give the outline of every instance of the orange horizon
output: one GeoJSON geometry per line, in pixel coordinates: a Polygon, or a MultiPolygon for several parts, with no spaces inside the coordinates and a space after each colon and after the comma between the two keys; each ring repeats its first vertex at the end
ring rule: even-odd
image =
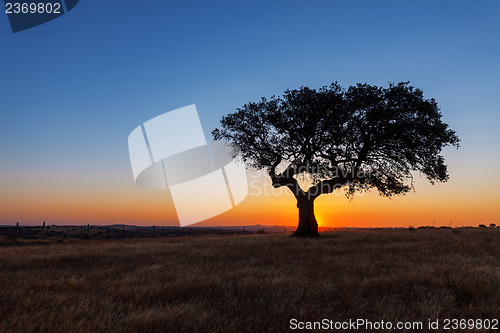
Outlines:
{"type": "MultiPolygon", "coordinates": [[[[349,200],[343,197],[335,197],[331,195],[320,197],[315,201],[315,212],[319,227],[390,227],[449,226],[453,227],[487,225],[491,223],[498,224],[500,215],[494,199],[484,200],[472,210],[462,202],[444,201],[434,205],[412,193],[406,196],[392,199],[380,198],[373,194],[369,194],[349,200]]],[[[142,193],[142,200],[136,201],[140,198],[124,198],[102,201],[98,197],[91,200],[66,201],[61,198],[50,203],[45,200],[29,203],[30,209],[22,214],[17,213],[21,207],[12,201],[7,215],[5,209],[0,224],[14,224],[18,222],[23,225],[39,225],[44,221],[50,225],[83,225],[88,224],[99,225],[122,224],[139,225],[178,226],[175,208],[167,195],[152,191],[153,194],[142,193]]],[[[298,221],[298,211],[292,196],[281,196],[279,197],[250,197],[233,209],[210,219],[191,225],[192,226],[222,226],[265,225],[296,226],[298,221]]]]}
{"type": "MultiPolygon", "coordinates": [[[[487,175],[475,178],[474,185],[484,182],[489,186],[470,186],[466,180],[452,173],[449,182],[442,184],[430,185],[423,179],[416,179],[414,192],[390,199],[381,197],[376,193],[357,194],[352,201],[340,193],[320,196],[315,202],[315,213],[320,227],[387,227],[450,226],[454,227],[500,224],[500,196],[495,190],[495,182],[487,179],[487,175]]],[[[133,183],[124,184],[121,179],[108,183],[107,188],[98,192],[89,183],[74,184],[70,187],[62,183],[57,183],[49,188],[40,185],[21,189],[13,188],[0,197],[0,224],[40,225],[44,221],[50,225],[82,225],[86,224],[101,225],[118,224],[179,226],[170,194],[166,191],[147,190],[136,187],[133,183]]],[[[264,176],[256,182],[250,177],[250,192],[246,199],[236,207],[220,215],[191,226],[217,226],[270,225],[297,226],[298,216],[295,199],[290,192],[282,191],[274,192],[264,176]]]]}

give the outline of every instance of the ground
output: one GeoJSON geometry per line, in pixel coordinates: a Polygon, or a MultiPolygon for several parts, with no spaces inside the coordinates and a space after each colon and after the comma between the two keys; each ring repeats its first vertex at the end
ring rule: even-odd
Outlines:
{"type": "Polygon", "coordinates": [[[409,321],[427,324],[428,320],[445,319],[498,319],[500,314],[500,229],[419,229],[327,232],[319,239],[293,239],[281,234],[184,236],[180,237],[102,240],[75,240],[64,242],[4,242],[0,247],[0,332],[282,332],[289,331],[292,318],[302,322],[326,319],[341,322],[363,318],[372,321],[398,322],[409,321]]]}

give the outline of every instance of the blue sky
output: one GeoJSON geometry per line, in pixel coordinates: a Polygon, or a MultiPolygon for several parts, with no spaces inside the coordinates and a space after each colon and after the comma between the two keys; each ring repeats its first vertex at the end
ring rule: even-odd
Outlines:
{"type": "MultiPolygon", "coordinates": [[[[157,115],[185,105],[196,104],[207,136],[223,115],[250,101],[304,85],[316,88],[336,81],[345,86],[360,82],[382,85],[392,82],[408,81],[424,90],[425,97],[435,97],[447,121],[463,140],[463,149],[449,154],[449,162],[472,167],[488,165],[492,169],[500,167],[499,131],[500,115],[500,1],[279,1],[275,2],[189,1],[113,2],[82,0],[72,11],[53,21],[26,31],[12,34],[6,14],[0,13],[0,122],[0,195],[7,195],[17,187],[29,192],[31,187],[44,187],[56,180],[77,184],[84,181],[94,192],[118,184],[133,187],[127,147],[127,135],[139,124],[157,115]]],[[[499,177],[495,175],[491,182],[500,185],[499,177]]]]}

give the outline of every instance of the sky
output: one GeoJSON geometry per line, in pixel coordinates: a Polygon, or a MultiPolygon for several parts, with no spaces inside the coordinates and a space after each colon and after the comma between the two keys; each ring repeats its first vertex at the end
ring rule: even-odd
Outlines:
{"type": "MultiPolygon", "coordinates": [[[[302,86],[318,88],[336,81],[345,87],[359,82],[386,86],[390,82],[409,81],[424,91],[424,97],[436,99],[446,122],[462,140],[460,149],[448,148],[443,151],[451,177],[447,183],[431,185],[417,175],[414,192],[393,199],[381,198],[375,193],[360,194],[352,200],[333,194],[320,197],[315,203],[319,226],[375,227],[435,225],[456,226],[500,223],[500,147],[500,26],[498,1],[251,1],[153,1],[142,3],[127,1],[114,2],[82,0],[72,11],[50,22],[22,32],[12,34],[6,13],[0,15],[0,224],[89,224],[179,225],[169,192],[143,189],[134,184],[128,153],[127,138],[131,131],[145,121],[171,110],[195,103],[207,140],[211,140],[210,132],[219,125],[220,118],[246,103],[302,86]]],[[[250,188],[248,196],[238,207],[197,225],[296,224],[298,215],[293,197],[287,193],[274,193],[265,177],[249,173],[250,188]]]]}

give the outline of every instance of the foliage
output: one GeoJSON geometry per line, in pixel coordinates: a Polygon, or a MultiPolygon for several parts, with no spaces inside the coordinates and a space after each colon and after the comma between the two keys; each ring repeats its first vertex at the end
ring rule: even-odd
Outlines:
{"type": "Polygon", "coordinates": [[[317,90],[306,87],[285,91],[284,95],[246,104],[234,113],[224,116],[221,121],[222,128],[213,130],[215,140],[225,140],[235,145],[250,168],[267,170],[275,187],[286,186],[298,197],[305,194],[313,198],[341,187],[346,188],[349,196],[358,190],[377,189],[382,196],[390,196],[407,192],[413,187],[412,172],[420,172],[431,182],[444,182],[449,178],[441,151],[447,145],[459,146],[459,138],[441,119],[441,114],[435,99],[424,99],[422,90],[410,86],[408,81],[397,84],[391,84],[386,88],[359,83],[346,89],[335,83],[317,90]],[[298,186],[297,179],[300,175],[311,179],[311,187],[305,192],[298,186]],[[285,171],[278,173],[277,167],[286,163],[285,171]]]}

